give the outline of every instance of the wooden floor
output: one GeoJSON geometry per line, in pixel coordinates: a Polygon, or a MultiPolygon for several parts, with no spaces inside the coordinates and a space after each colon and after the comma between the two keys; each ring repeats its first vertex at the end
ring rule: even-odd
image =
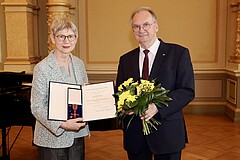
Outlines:
{"type": "MultiPolygon", "coordinates": [[[[185,115],[189,138],[189,143],[186,148],[183,152],[182,160],[240,160],[240,123],[234,123],[225,116],[209,116],[189,115],[185,115]]],[[[91,137],[85,139],[86,145],[86,160],[127,160],[126,153],[122,147],[122,134],[121,130],[113,130],[111,131],[91,131],[91,137]]],[[[36,148],[32,144],[32,131],[30,127],[24,127],[20,135],[12,149],[10,153],[11,160],[38,160],[37,155],[36,148]]],[[[12,127],[10,136],[9,140],[10,144],[13,141],[14,137],[19,129],[19,127],[12,127]]]]}

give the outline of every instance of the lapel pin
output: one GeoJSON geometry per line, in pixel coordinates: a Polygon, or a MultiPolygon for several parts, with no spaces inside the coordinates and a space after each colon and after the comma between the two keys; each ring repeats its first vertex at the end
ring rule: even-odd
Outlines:
{"type": "Polygon", "coordinates": [[[162,56],[165,56],[165,53],[163,53],[162,56]]]}

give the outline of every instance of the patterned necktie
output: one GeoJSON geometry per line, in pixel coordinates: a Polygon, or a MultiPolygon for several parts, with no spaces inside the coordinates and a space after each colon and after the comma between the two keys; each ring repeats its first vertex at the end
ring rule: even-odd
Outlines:
{"type": "Polygon", "coordinates": [[[149,50],[145,50],[143,51],[145,55],[145,56],[143,64],[142,77],[143,79],[148,80],[149,74],[149,61],[148,56],[149,50]]]}

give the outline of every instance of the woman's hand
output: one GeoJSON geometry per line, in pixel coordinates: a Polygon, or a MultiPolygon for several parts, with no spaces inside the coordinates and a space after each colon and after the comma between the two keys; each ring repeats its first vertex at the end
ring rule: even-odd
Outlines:
{"type": "Polygon", "coordinates": [[[86,123],[85,121],[84,123],[82,118],[77,118],[75,119],[70,119],[62,123],[60,126],[62,128],[69,131],[77,131],[84,127],[85,127],[86,123]]]}

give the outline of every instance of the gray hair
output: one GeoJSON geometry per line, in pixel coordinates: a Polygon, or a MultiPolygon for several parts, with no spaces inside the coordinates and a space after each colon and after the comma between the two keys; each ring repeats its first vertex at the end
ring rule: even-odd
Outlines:
{"type": "Polygon", "coordinates": [[[138,9],[137,9],[134,11],[133,12],[131,15],[130,20],[130,25],[132,22],[132,20],[135,14],[141,12],[141,11],[145,11],[149,12],[152,16],[153,20],[157,22],[157,18],[155,13],[151,8],[147,7],[142,7],[138,9]]]}
{"type": "Polygon", "coordinates": [[[60,18],[59,18],[53,21],[52,25],[51,26],[51,33],[55,36],[56,33],[61,30],[66,29],[71,29],[74,33],[77,37],[78,36],[78,32],[77,28],[73,22],[72,22],[70,18],[62,17],[60,18]]]}

